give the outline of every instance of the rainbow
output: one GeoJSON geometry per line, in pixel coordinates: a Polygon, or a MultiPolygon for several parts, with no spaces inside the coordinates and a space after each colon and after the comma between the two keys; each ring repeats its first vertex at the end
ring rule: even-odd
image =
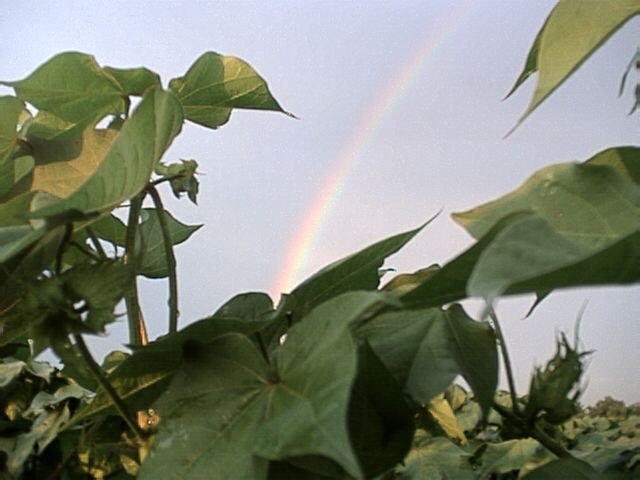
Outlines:
{"type": "Polygon", "coordinates": [[[291,289],[299,279],[299,273],[306,261],[316,238],[329,217],[351,172],[365,149],[399,101],[419,77],[421,72],[446,37],[453,32],[462,19],[470,10],[474,0],[466,0],[450,10],[437,21],[434,28],[428,31],[417,50],[391,80],[381,94],[377,95],[373,105],[364,113],[363,118],[345,146],[341,151],[335,164],[324,180],[310,207],[306,212],[303,221],[288,245],[283,265],[277,276],[271,292],[276,295],[291,289]]]}

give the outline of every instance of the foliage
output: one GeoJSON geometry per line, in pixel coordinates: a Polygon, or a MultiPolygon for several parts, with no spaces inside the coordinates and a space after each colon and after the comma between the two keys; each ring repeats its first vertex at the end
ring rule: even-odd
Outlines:
{"type": "MultiPolygon", "coordinates": [[[[199,187],[196,160],[165,163],[164,154],[187,120],[214,130],[226,124],[235,108],[285,112],[257,73],[243,60],[208,52],[164,89],[159,75],[145,68],[101,67],[91,55],[70,51],[51,58],[23,80],[2,82],[16,92],[0,98],[0,377],[0,478],[238,478],[273,479],[374,478],[383,480],[417,478],[622,478],[639,472],[638,409],[607,400],[586,412],[578,404],[585,353],[561,336],[555,357],[533,374],[528,394],[519,398],[513,385],[506,343],[491,304],[499,296],[522,293],[536,293],[540,301],[556,288],[635,283],[640,279],[640,148],[631,146],[608,148],[582,163],[557,164],[538,171],[513,193],[454,216],[478,241],[444,266],[433,265],[380,284],[382,264],[427,225],[390,237],[322,269],[275,303],[266,294],[253,292],[235,296],[212,315],[178,330],[178,293],[174,247],[187,240],[200,226],[185,225],[164,209],[159,191],[165,183],[175,195],[196,202],[199,187]],[[169,321],[168,334],[149,343],[137,293],[138,276],[168,279],[169,321]],[[111,352],[100,366],[89,352],[83,336],[104,333],[124,300],[131,350],[111,352]],[[486,316],[472,319],[458,302],[474,295],[487,301],[486,316]],[[500,356],[510,382],[510,392],[496,392],[500,356]],[[36,359],[49,347],[61,359],[62,371],[36,359]],[[451,382],[464,377],[474,396],[451,382]]],[[[527,116],[618,28],[640,10],[639,1],[600,2],[560,1],[539,32],[514,90],[535,72],[539,78],[527,116]]]]}

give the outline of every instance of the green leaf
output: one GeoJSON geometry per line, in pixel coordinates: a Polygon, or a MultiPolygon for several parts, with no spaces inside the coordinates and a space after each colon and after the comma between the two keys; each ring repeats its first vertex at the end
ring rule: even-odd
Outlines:
{"type": "Polygon", "coordinates": [[[121,68],[103,67],[103,71],[112,76],[118,84],[123,95],[128,96],[132,95],[137,96],[143,96],[147,89],[155,87],[161,87],[161,83],[158,74],[144,67],[121,69],[121,68]]]}
{"type": "Polygon", "coordinates": [[[235,57],[225,56],[212,52],[207,52],[197,59],[184,76],[170,81],[169,87],[176,94],[183,106],[185,118],[193,122],[209,128],[216,128],[224,124],[228,121],[233,108],[256,109],[278,111],[287,114],[270,93],[266,82],[257,74],[253,68],[243,61],[235,57]]]}
{"type": "Polygon", "coordinates": [[[366,340],[373,350],[396,380],[417,404],[426,404],[435,396],[444,390],[461,372],[454,358],[448,340],[448,330],[446,314],[439,309],[433,309],[384,313],[356,327],[355,334],[358,338],[366,340]]]}
{"type": "Polygon", "coordinates": [[[292,291],[290,295],[295,302],[295,306],[292,312],[292,321],[296,321],[316,306],[329,299],[345,292],[357,290],[372,290],[377,288],[379,283],[378,271],[386,258],[399,250],[424,228],[432,219],[420,227],[388,238],[378,242],[356,253],[330,264],[306,280],[292,291]]]}
{"type": "Polygon", "coordinates": [[[443,437],[430,438],[424,443],[412,450],[404,461],[404,465],[398,468],[396,475],[397,480],[420,480],[424,479],[435,480],[446,480],[450,479],[465,480],[474,480],[478,478],[471,465],[471,456],[465,450],[443,437]]]}
{"type": "Polygon", "coordinates": [[[523,480],[550,480],[562,478],[576,480],[602,480],[607,477],[599,473],[587,463],[578,459],[572,457],[568,457],[554,460],[532,471],[523,477],[523,480]]]}
{"type": "Polygon", "coordinates": [[[465,212],[453,214],[453,218],[462,225],[476,238],[483,236],[500,219],[512,213],[522,211],[532,211],[547,222],[551,228],[574,243],[592,248],[620,239],[637,229],[640,219],[640,191],[636,182],[640,175],[640,148],[628,147],[623,149],[614,148],[599,153],[583,164],[565,163],[544,168],[535,173],[514,191],[495,200],[465,212]]]}
{"type": "Polygon", "coordinates": [[[607,2],[576,0],[560,0],[550,14],[535,40],[524,69],[511,92],[518,88],[528,76],[537,71],[538,77],[533,96],[527,109],[518,121],[516,128],[530,114],[573,73],[617,30],[632,17],[640,13],[640,2],[636,0],[618,0],[614,2],[607,2]],[[535,54],[535,60],[531,57],[535,54]]]}
{"type": "Polygon", "coordinates": [[[318,455],[331,459],[352,476],[361,476],[361,471],[350,445],[346,423],[351,387],[357,373],[357,353],[349,331],[350,325],[372,306],[380,302],[382,297],[376,292],[355,292],[338,297],[317,308],[289,331],[287,339],[280,350],[271,357],[271,370],[257,349],[247,338],[234,334],[224,336],[207,345],[191,342],[185,352],[185,361],[166,392],[156,405],[163,420],[157,438],[140,472],[140,478],[164,478],[207,477],[213,470],[221,478],[266,478],[269,460],[318,455]]]}
{"type": "MultiPolygon", "coordinates": [[[[164,242],[157,210],[152,208],[143,209],[141,213],[142,221],[139,228],[142,245],[141,251],[142,261],[138,273],[149,278],[163,278],[168,276],[168,270],[167,261],[164,248],[164,242]]],[[[185,241],[196,231],[203,225],[185,225],[174,218],[167,210],[162,212],[166,219],[169,231],[171,244],[176,245],[185,241]]]]}
{"type": "Polygon", "coordinates": [[[67,296],[75,302],[81,302],[88,311],[87,318],[83,321],[86,328],[95,333],[103,333],[105,325],[115,320],[114,309],[123,296],[129,281],[129,276],[126,266],[120,262],[114,261],[107,261],[96,264],[86,263],[75,267],[64,273],[62,277],[65,283],[67,296]]]}
{"type": "Polygon", "coordinates": [[[43,110],[38,112],[34,118],[26,124],[21,133],[28,139],[30,143],[36,139],[55,141],[62,141],[71,139],[77,135],[81,134],[86,128],[85,122],[73,122],[65,120],[49,112],[43,110]]]}
{"type": "Polygon", "coordinates": [[[47,111],[69,122],[90,126],[106,115],[122,113],[124,105],[123,95],[118,85],[111,76],[106,74],[96,62],[93,56],[77,52],[65,52],[55,56],[36,69],[33,73],[23,80],[11,82],[0,82],[14,88],[19,99],[30,103],[40,110],[47,111]]]}
{"type": "Polygon", "coordinates": [[[63,141],[59,140],[54,141],[34,138],[29,141],[32,148],[31,154],[34,158],[35,164],[30,177],[29,190],[46,192],[60,198],[67,198],[79,187],[93,175],[105,159],[107,153],[116,140],[118,131],[112,130],[98,130],[90,128],[86,130],[79,135],[63,141]]]}
{"type": "Polygon", "coordinates": [[[87,214],[112,208],[136,195],[145,187],[157,162],[181,128],[182,116],[180,104],[171,93],[154,89],[147,92],[139,105],[120,131],[116,139],[108,150],[104,159],[92,175],[66,198],[34,212],[34,216],[41,217],[65,214],[70,211],[77,211],[87,214]]]}
{"type": "Polygon", "coordinates": [[[512,471],[517,471],[539,451],[543,448],[537,441],[530,438],[524,439],[512,440],[500,443],[492,443],[488,444],[482,456],[482,467],[479,476],[481,478],[488,478],[492,474],[506,474],[512,471]]]}
{"type": "MultiPolygon", "coordinates": [[[[145,410],[166,388],[169,381],[179,366],[182,358],[184,345],[194,341],[210,342],[223,335],[233,332],[250,335],[264,327],[269,315],[273,310],[271,299],[264,293],[249,293],[235,296],[211,316],[193,323],[176,333],[153,342],[123,360],[109,376],[109,380],[120,397],[134,410],[145,410]]],[[[73,424],[89,416],[111,410],[110,398],[100,389],[92,403],[78,412],[73,419],[73,424]]]]}
{"type": "Polygon", "coordinates": [[[351,444],[362,468],[365,478],[371,478],[391,469],[403,459],[411,447],[414,431],[414,409],[409,406],[403,395],[401,386],[393,377],[368,344],[364,342],[358,350],[358,373],[353,388],[348,413],[348,430],[351,444]]]}
{"type": "Polygon", "coordinates": [[[498,381],[498,360],[495,333],[487,323],[474,321],[467,315],[462,307],[456,304],[450,307],[446,312],[448,323],[449,344],[455,359],[465,379],[472,389],[476,399],[486,416],[492,404],[498,381]]]}
{"type": "Polygon", "coordinates": [[[12,96],[2,96],[0,99],[0,197],[8,193],[16,182],[15,165],[12,156],[17,140],[17,128],[20,116],[24,109],[24,103],[12,96]]]}
{"type": "Polygon", "coordinates": [[[20,116],[24,109],[24,103],[18,99],[12,96],[0,96],[0,163],[4,162],[6,157],[13,151],[17,140],[17,128],[20,116]]]}

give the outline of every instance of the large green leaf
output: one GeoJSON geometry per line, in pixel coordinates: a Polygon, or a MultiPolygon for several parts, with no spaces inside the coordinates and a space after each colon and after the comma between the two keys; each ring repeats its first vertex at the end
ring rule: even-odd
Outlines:
{"type": "Polygon", "coordinates": [[[195,123],[211,128],[217,128],[227,122],[233,108],[269,110],[286,113],[271,94],[266,83],[255,71],[252,67],[245,62],[235,57],[225,56],[212,52],[207,52],[197,59],[184,76],[171,80],[169,86],[176,94],[183,106],[185,118],[195,123]]]}
{"type": "Polygon", "coordinates": [[[530,52],[524,69],[510,93],[516,89],[534,72],[538,73],[537,83],[530,104],[519,120],[518,125],[568,78],[595,51],[617,30],[632,17],[640,13],[640,0],[599,1],[593,0],[560,0],[550,14],[535,40],[530,52]]]}
{"type": "Polygon", "coordinates": [[[106,74],[96,62],[93,56],[77,52],[65,52],[55,56],[36,69],[33,73],[23,80],[3,83],[14,88],[19,98],[30,103],[40,110],[47,111],[67,121],[88,126],[107,115],[121,113],[124,107],[123,93],[111,76],[106,74]]]}
{"type": "MultiPolygon", "coordinates": [[[[210,342],[221,336],[232,332],[250,335],[264,327],[268,316],[273,310],[271,299],[264,293],[249,293],[235,296],[211,316],[191,324],[177,333],[155,341],[126,358],[109,376],[109,380],[118,394],[132,409],[139,410],[147,409],[150,405],[166,388],[170,379],[180,364],[184,345],[191,341],[210,342]]],[[[98,390],[96,397],[92,403],[79,411],[73,419],[73,423],[95,414],[112,409],[110,400],[103,390],[98,390]]]]}
{"type": "Polygon", "coordinates": [[[352,450],[347,429],[347,413],[352,385],[357,373],[357,353],[350,331],[350,324],[372,306],[381,301],[381,296],[374,292],[355,292],[340,296],[318,307],[289,331],[287,339],[280,350],[272,356],[268,364],[253,344],[245,337],[234,334],[221,337],[209,345],[191,343],[185,351],[185,360],[166,393],[158,400],[157,407],[164,420],[152,449],[140,472],[140,478],[207,478],[214,471],[219,478],[267,478],[268,460],[281,460],[292,457],[323,456],[337,463],[351,476],[361,476],[361,470],[352,450]]]}
{"type": "Polygon", "coordinates": [[[147,92],[139,105],[120,131],[116,139],[108,150],[104,159],[92,175],[66,198],[33,212],[35,217],[43,217],[63,214],[70,211],[78,211],[86,214],[108,209],[116,206],[139,193],[149,180],[155,165],[180,129],[183,121],[181,107],[173,94],[157,89],[152,89],[147,92]]]}
{"type": "Polygon", "coordinates": [[[379,283],[379,275],[378,271],[386,258],[399,250],[424,228],[426,224],[418,228],[388,238],[371,245],[364,249],[327,266],[306,280],[291,292],[292,302],[296,304],[292,311],[292,320],[296,321],[316,306],[329,299],[344,292],[359,290],[371,290],[376,289],[379,283]]]}
{"type": "Polygon", "coordinates": [[[30,139],[30,143],[35,164],[32,171],[28,188],[33,191],[43,191],[61,198],[66,198],[88,179],[93,174],[104,160],[107,153],[117,136],[118,132],[114,130],[89,128],[80,134],[64,141],[54,141],[34,138],[30,139]]]}
{"type": "Polygon", "coordinates": [[[422,310],[404,311],[384,313],[363,324],[356,327],[355,333],[358,338],[365,339],[389,371],[416,403],[425,405],[436,395],[444,390],[461,372],[455,360],[449,343],[448,326],[445,312],[436,308],[422,310]]]}
{"type": "Polygon", "coordinates": [[[640,177],[640,149],[632,147],[610,149],[599,153],[583,164],[570,163],[553,165],[542,169],[535,173],[521,186],[514,191],[498,199],[465,212],[453,214],[454,219],[463,226],[476,238],[483,236],[500,219],[512,213],[522,211],[532,211],[545,220],[551,228],[573,243],[590,248],[596,248],[624,237],[637,229],[640,224],[640,190],[635,180],[640,177]]]}
{"type": "Polygon", "coordinates": [[[490,475],[505,474],[514,470],[518,470],[540,450],[544,448],[536,441],[530,438],[511,440],[499,443],[490,443],[482,455],[482,467],[478,477],[483,478],[490,478],[490,475]]]}

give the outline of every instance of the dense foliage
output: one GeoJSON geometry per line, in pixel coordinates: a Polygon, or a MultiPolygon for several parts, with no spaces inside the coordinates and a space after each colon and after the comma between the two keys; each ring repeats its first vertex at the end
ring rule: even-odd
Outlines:
{"type": "MultiPolygon", "coordinates": [[[[640,149],[631,146],[608,148],[582,163],[555,164],[533,174],[520,188],[494,201],[454,216],[478,241],[447,264],[402,274],[380,287],[380,270],[386,257],[398,251],[425,226],[393,236],[324,268],[282,297],[278,306],[264,293],[237,294],[213,314],[178,331],[178,295],[174,249],[200,227],[183,224],[164,209],[159,191],[163,185],[196,203],[199,185],[196,160],[166,163],[162,156],[187,121],[215,130],[226,123],[235,108],[283,111],[263,80],[246,62],[208,51],[165,89],[155,71],[101,67],[90,55],[70,51],[54,56],[21,81],[5,82],[16,95],[0,97],[0,404],[0,478],[155,478],[306,479],[341,478],[415,479],[476,478],[627,478],[640,472],[639,412],[609,399],[585,412],[578,403],[585,352],[561,335],[555,357],[533,373],[527,396],[515,394],[506,343],[491,304],[498,296],[535,292],[540,302],[555,289],[574,286],[637,283],[640,279],[640,149]],[[136,289],[138,276],[169,279],[168,334],[149,343],[136,289]],[[104,333],[122,300],[126,306],[131,351],[113,351],[98,365],[87,347],[83,336],[104,333]],[[474,321],[457,302],[472,296],[486,300],[486,317],[474,321]],[[510,392],[496,392],[500,357],[510,380],[510,392]],[[37,359],[48,348],[61,359],[62,371],[37,359]],[[451,383],[461,375],[473,394],[451,383]]],[[[538,80],[527,116],[617,29],[640,11],[640,1],[592,2],[560,0],[538,34],[514,90],[534,73],[538,80]]]]}

